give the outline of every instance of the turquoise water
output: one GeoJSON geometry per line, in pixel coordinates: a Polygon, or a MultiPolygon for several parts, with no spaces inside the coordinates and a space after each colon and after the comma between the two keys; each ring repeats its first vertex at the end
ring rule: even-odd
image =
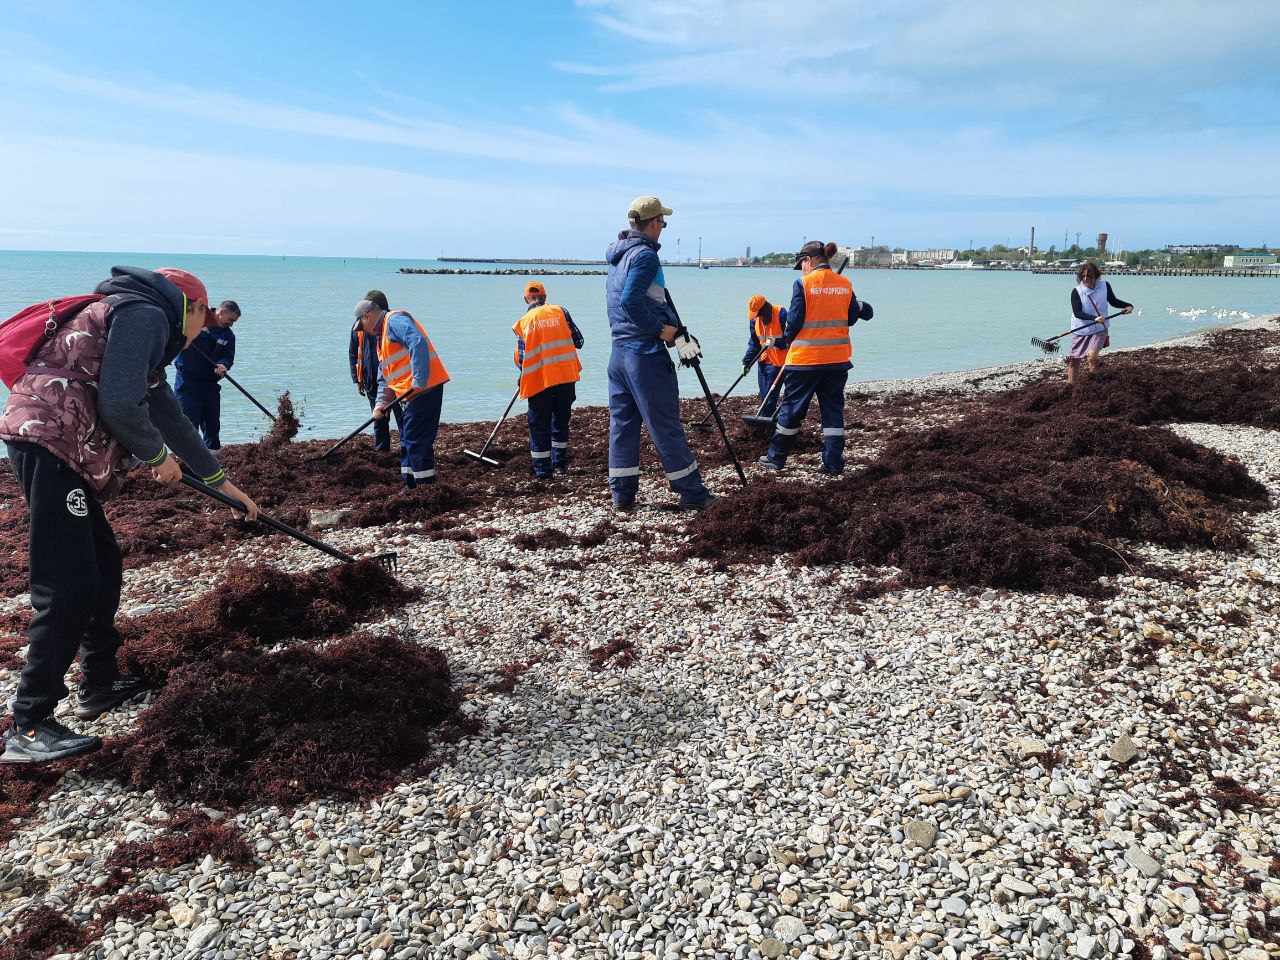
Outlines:
{"type": "MultiPolygon", "coordinates": [[[[204,279],[214,300],[237,299],[243,310],[234,377],[272,408],[274,395],[288,388],[303,411],[304,437],[336,437],[368,417],[368,407],[350,382],[346,356],[352,306],[372,286],[386,291],[392,306],[407,309],[424,322],[453,379],[445,389],[444,418],[450,421],[495,419],[516,389],[511,325],[523,312],[523,277],[401,275],[398,267],[458,266],[431,261],[159,254],[0,252],[0,318],[48,297],[87,292],[116,264],[183,267],[204,279]]],[[[851,270],[856,292],[875,306],[876,319],[854,327],[854,381],[916,376],[1030,359],[1039,355],[1028,340],[1066,330],[1072,278],[1007,272],[851,270]]],[[[746,301],[757,292],[786,305],[796,273],[786,269],[667,268],[668,286],[685,322],[702,342],[706,374],[714,390],[723,390],[736,377],[746,345],[746,301]]],[[[1120,277],[1114,282],[1118,295],[1143,309],[1143,316],[1117,320],[1112,331],[1112,346],[1141,345],[1217,323],[1214,311],[1280,312],[1280,278],[1120,277]],[[1193,309],[1210,311],[1195,318],[1177,315],[1193,309]]],[[[552,301],[567,307],[586,337],[579,403],[606,402],[605,368],[609,352],[603,276],[541,277],[552,301]]],[[[266,419],[229,385],[223,388],[223,440],[236,442],[258,436],[266,419]]],[[[681,370],[682,394],[700,394],[694,373],[681,370]]]]}

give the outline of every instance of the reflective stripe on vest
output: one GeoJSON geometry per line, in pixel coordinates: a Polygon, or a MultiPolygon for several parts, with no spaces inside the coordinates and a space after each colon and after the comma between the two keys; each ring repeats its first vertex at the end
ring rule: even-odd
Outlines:
{"type": "Polygon", "coordinates": [[[556,305],[543,304],[533,307],[513,325],[513,332],[524,341],[525,350],[520,379],[520,398],[526,399],[550,387],[579,380],[582,367],[575,348],[571,331],[563,309],[556,305]]]}
{"type": "MultiPolygon", "coordinates": [[[[770,303],[771,316],[767,319],[758,316],[754,321],[754,331],[758,342],[762,342],[765,337],[781,338],[784,333],[780,317],[781,313],[781,308],[770,303]]],[[[759,363],[776,366],[782,366],[787,360],[787,349],[774,347],[766,349],[760,359],[759,363]]]]}
{"type": "Polygon", "coordinates": [[[447,382],[450,378],[424,329],[417,320],[405,311],[391,311],[384,316],[382,333],[378,345],[378,351],[380,372],[388,387],[397,395],[403,395],[413,389],[413,376],[410,350],[402,344],[390,339],[391,318],[396,315],[408,317],[416,326],[422,337],[429,356],[429,382],[420,388],[428,390],[447,382]]]}
{"type": "Polygon", "coordinates": [[[854,294],[851,282],[828,268],[822,267],[812,271],[801,278],[805,299],[805,319],[802,327],[791,343],[787,357],[788,367],[815,366],[850,362],[852,351],[849,335],[848,313],[854,294]]]}

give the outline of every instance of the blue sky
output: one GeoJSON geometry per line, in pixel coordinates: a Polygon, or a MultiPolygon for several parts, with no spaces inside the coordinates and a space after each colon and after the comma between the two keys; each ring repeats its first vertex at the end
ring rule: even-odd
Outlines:
{"type": "Polygon", "coordinates": [[[1037,3],[1024,0],[776,3],[735,0],[545,0],[526,2],[92,3],[75,0],[0,1],[0,248],[405,257],[459,255],[599,257],[635,195],[655,193],[674,209],[665,250],[721,256],[794,248],[803,237],[924,247],[1023,241],[1034,224],[1039,246],[1106,230],[1122,248],[1199,241],[1279,244],[1280,73],[1273,69],[1280,8],[1274,0],[1037,3]]]}

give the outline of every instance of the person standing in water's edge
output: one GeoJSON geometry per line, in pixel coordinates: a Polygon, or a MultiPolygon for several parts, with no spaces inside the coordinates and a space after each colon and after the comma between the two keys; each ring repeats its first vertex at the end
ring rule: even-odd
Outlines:
{"type": "Polygon", "coordinates": [[[682,508],[700,509],[714,498],[703,483],[697,462],[689,446],[680,416],[678,383],[675,366],[666,351],[675,341],[680,323],[666,300],[664,275],[658,253],[658,239],[672,210],[663,206],[658,197],[638,197],[628,208],[629,225],[607,249],[606,303],[612,338],[608,372],[610,422],[609,483],[615,508],[623,513],[633,511],[639,486],[641,425],[647,427],[672,490],[679,494],[682,508]]]}
{"type": "Polygon", "coordinates": [[[58,702],[68,694],[63,678],[80,650],[84,677],[76,698],[75,717],[90,721],[149,690],[144,680],[120,675],[116,657],[121,638],[114,625],[122,587],[122,555],[101,504],[117,493],[136,459],[151,468],[154,479],[167,486],[179,484],[182,474],[175,455],[200,479],[243,503],[249,519],[258,516],[257,505],[233,485],[181,409],[164,373],[169,364],[204,328],[209,300],[203,282],[185,271],[166,267],[154,272],[132,267],[113,267],[111,278],[95,288],[101,298],[81,309],[43,342],[16,383],[0,417],[0,436],[29,508],[31,606],[27,660],[11,705],[12,717],[0,763],[37,764],[85,753],[102,745],[100,739],[75,733],[52,717],[58,702]]]}

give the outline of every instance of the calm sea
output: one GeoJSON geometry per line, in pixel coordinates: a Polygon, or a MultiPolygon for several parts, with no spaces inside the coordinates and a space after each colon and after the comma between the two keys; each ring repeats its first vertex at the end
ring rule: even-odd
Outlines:
{"type": "MultiPolygon", "coordinates": [[[[237,299],[243,310],[233,376],[270,407],[277,393],[289,388],[303,412],[304,438],[340,436],[368,416],[368,407],[350,382],[346,357],[352,307],[370,287],[384,290],[393,306],[406,309],[424,322],[451,375],[445,391],[444,418],[451,421],[495,419],[516,389],[511,324],[524,312],[521,276],[404,276],[399,267],[451,266],[433,261],[120,253],[0,252],[0,319],[48,297],[88,292],[116,264],[183,267],[204,279],[214,300],[237,299]]],[[[1039,355],[1028,340],[1066,330],[1072,278],[1007,272],[851,270],[857,294],[875,305],[876,319],[854,327],[854,381],[916,376],[1030,359],[1039,355]]],[[[747,339],[746,302],[754,292],[786,305],[796,273],[786,269],[667,268],[668,286],[685,322],[704,345],[706,374],[714,390],[723,390],[738,374],[747,339]]],[[[1143,315],[1116,321],[1112,335],[1113,346],[1147,344],[1222,321],[1214,313],[1236,311],[1263,314],[1280,313],[1280,278],[1193,278],[1119,277],[1114,283],[1118,295],[1143,309],[1143,315]]],[[[552,301],[567,307],[586,337],[579,403],[606,402],[605,368],[609,352],[603,276],[541,277],[552,301]]],[[[223,440],[236,442],[258,436],[266,419],[229,385],[223,388],[223,440]]],[[[681,371],[682,394],[700,394],[692,371],[681,371]]]]}

